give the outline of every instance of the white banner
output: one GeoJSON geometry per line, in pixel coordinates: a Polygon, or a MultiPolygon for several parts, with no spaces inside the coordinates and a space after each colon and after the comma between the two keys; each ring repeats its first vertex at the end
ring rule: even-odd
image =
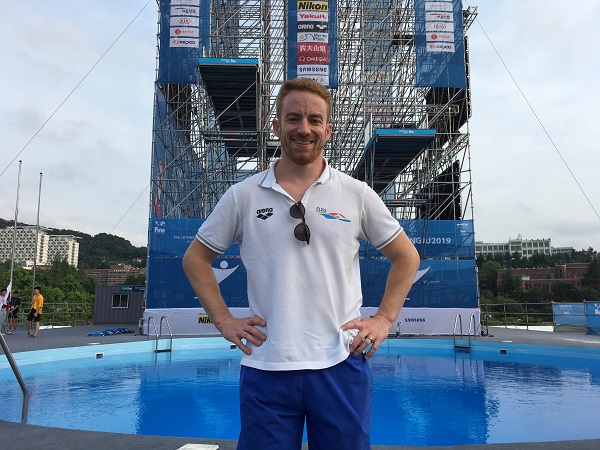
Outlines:
{"type": "MultiPolygon", "coordinates": [[[[404,307],[399,317],[390,330],[390,334],[411,335],[453,335],[455,322],[458,314],[460,318],[457,322],[457,335],[461,335],[460,325],[462,321],[462,335],[481,335],[480,312],[479,308],[412,308],[404,307]]],[[[203,308],[166,308],[162,309],[145,309],[143,320],[143,333],[152,336],[157,334],[169,335],[169,330],[174,336],[193,335],[216,335],[220,334],[210,321],[203,308]]],[[[249,308],[229,308],[234,317],[249,317],[249,308]]],[[[361,317],[368,317],[376,313],[377,308],[361,308],[361,317]]]]}

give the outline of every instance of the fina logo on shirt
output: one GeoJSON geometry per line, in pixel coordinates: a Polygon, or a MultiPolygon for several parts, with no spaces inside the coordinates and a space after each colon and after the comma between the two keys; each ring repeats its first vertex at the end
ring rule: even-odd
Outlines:
{"type": "Polygon", "coordinates": [[[316,212],[323,217],[327,219],[334,220],[336,220],[344,222],[350,222],[352,221],[348,219],[342,214],[337,212],[333,212],[329,213],[326,208],[317,207],[316,212]]]}

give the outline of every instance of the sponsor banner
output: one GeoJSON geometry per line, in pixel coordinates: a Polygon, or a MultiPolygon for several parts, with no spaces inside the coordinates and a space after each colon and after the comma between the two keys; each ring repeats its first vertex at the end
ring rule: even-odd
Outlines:
{"type": "Polygon", "coordinates": [[[311,78],[329,88],[337,88],[338,82],[337,54],[338,50],[337,41],[337,0],[321,1],[316,0],[302,1],[293,1],[289,1],[288,19],[288,79],[303,77],[311,78]]]}
{"type": "MultiPolygon", "coordinates": [[[[328,43],[328,33],[304,33],[298,33],[298,38],[299,42],[304,43],[328,43]]],[[[327,59],[324,60],[327,61],[327,59]]]]}
{"type": "Polygon", "coordinates": [[[416,60],[416,77],[415,86],[420,87],[448,87],[466,89],[466,79],[464,47],[464,35],[462,15],[462,0],[435,1],[425,0],[415,0],[415,38],[416,60]]]}
{"type": "Polygon", "coordinates": [[[427,49],[431,51],[441,52],[445,52],[454,53],[455,51],[455,47],[454,43],[436,42],[428,42],[427,45],[427,49]]]}
{"type": "MultiPolygon", "coordinates": [[[[443,257],[446,258],[475,258],[475,237],[473,220],[433,220],[429,221],[417,220],[401,220],[400,223],[408,237],[418,250],[422,259],[443,257]]],[[[368,249],[371,255],[379,255],[368,249]]]]}
{"type": "MultiPolygon", "coordinates": [[[[480,314],[479,308],[448,308],[442,309],[416,308],[404,307],[397,319],[389,330],[389,334],[396,335],[453,335],[454,322],[457,314],[461,315],[463,326],[463,338],[469,333],[469,321],[474,319],[475,327],[475,335],[481,335],[480,314]]],[[[147,308],[143,315],[143,333],[155,336],[156,331],[152,325],[148,326],[148,321],[153,321],[158,326],[162,317],[167,317],[171,331],[175,336],[196,335],[220,335],[219,331],[214,326],[203,308],[197,306],[193,308],[147,308]]],[[[239,318],[250,317],[249,308],[235,308],[229,308],[233,316],[239,318]]],[[[361,309],[361,317],[370,317],[376,313],[378,308],[366,307],[361,309]]],[[[473,336],[473,329],[470,335],[473,336]]]]}
{"type": "MultiPolygon", "coordinates": [[[[450,308],[454,307],[467,308],[474,308],[478,306],[476,265],[474,260],[421,260],[419,269],[405,302],[406,307],[450,308]]],[[[388,259],[360,259],[363,306],[378,306],[384,293],[387,276],[391,265],[388,259]]]]}
{"type": "Polygon", "coordinates": [[[425,5],[424,7],[425,11],[439,11],[452,12],[453,10],[452,0],[444,1],[429,1],[425,0],[425,5]]]}
{"type": "Polygon", "coordinates": [[[199,28],[174,27],[171,27],[170,32],[172,38],[176,37],[181,38],[199,38],[199,28]]]}
{"type": "Polygon", "coordinates": [[[452,22],[453,20],[453,14],[450,12],[441,12],[435,11],[437,12],[426,12],[425,16],[426,20],[426,23],[437,22],[452,22]]]}
{"type": "MultiPolygon", "coordinates": [[[[182,257],[194,238],[203,219],[172,219],[152,218],[149,223],[149,239],[148,274],[146,301],[148,308],[167,307],[189,308],[197,306],[198,301],[182,269],[182,257]]],[[[475,259],[443,259],[439,260],[423,259],[406,301],[406,306],[439,308],[458,307],[476,307],[478,303],[475,259]]],[[[456,257],[471,251],[462,249],[463,246],[470,249],[473,236],[470,232],[472,221],[458,221],[452,226],[453,221],[439,221],[448,223],[433,226],[434,221],[429,221],[429,235],[424,238],[416,230],[423,231],[422,224],[416,224],[411,233],[408,222],[403,224],[408,235],[418,248],[428,254],[442,255],[447,251],[447,257],[456,257]],[[449,233],[443,227],[454,228],[454,234],[449,233]]],[[[244,307],[248,306],[246,279],[246,271],[239,256],[239,246],[235,244],[213,262],[213,270],[228,306],[244,307]]],[[[390,264],[381,254],[371,253],[365,242],[361,247],[360,271],[364,306],[378,306],[383,294],[390,264]]]]}
{"type": "Polygon", "coordinates": [[[171,16],[172,20],[174,16],[198,17],[200,12],[198,7],[186,6],[174,6],[172,3],[171,8],[171,16]]]}
{"type": "Polygon", "coordinates": [[[426,22],[425,30],[429,32],[437,32],[450,33],[454,33],[454,24],[451,22],[426,22]]]}
{"type": "Polygon", "coordinates": [[[197,60],[207,52],[210,44],[210,0],[160,0],[160,29],[159,64],[157,81],[162,84],[195,84],[197,80],[197,60]]]}
{"type": "MultiPolygon", "coordinates": [[[[475,258],[475,244],[474,225],[472,220],[463,220],[459,221],[445,220],[426,221],[418,220],[401,220],[400,223],[408,237],[418,250],[422,259],[443,257],[448,258],[475,258]]],[[[195,236],[198,229],[205,219],[185,219],[163,218],[160,215],[149,220],[149,256],[163,257],[168,256],[182,256],[195,236]]],[[[360,249],[360,258],[383,259],[383,255],[364,240],[360,249]]]]}
{"type": "Polygon", "coordinates": [[[328,22],[318,21],[299,21],[297,27],[298,32],[307,32],[328,33],[328,22]]]}
{"type": "Polygon", "coordinates": [[[170,28],[177,27],[199,27],[200,22],[198,17],[175,17],[171,16],[170,21],[170,28]]]}
{"type": "Polygon", "coordinates": [[[585,325],[585,320],[584,303],[552,303],[553,313],[553,317],[554,325],[585,325]]]}
{"type": "Polygon", "coordinates": [[[592,301],[584,301],[585,315],[587,330],[587,334],[600,334],[600,302],[592,301]]]}
{"type": "Polygon", "coordinates": [[[431,32],[426,34],[426,40],[428,43],[431,42],[448,42],[453,44],[454,46],[454,34],[447,33],[431,32]]]}

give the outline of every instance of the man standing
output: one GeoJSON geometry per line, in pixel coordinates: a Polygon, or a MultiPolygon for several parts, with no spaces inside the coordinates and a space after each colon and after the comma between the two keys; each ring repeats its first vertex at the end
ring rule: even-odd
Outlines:
{"type": "Polygon", "coordinates": [[[204,309],[222,335],[243,350],[240,377],[240,404],[241,426],[238,449],[300,449],[305,420],[310,448],[361,450],[370,448],[370,429],[372,377],[368,360],[387,337],[409,291],[419,264],[418,252],[376,193],[365,184],[330,167],[323,156],[323,147],[332,134],[331,114],[332,100],[328,89],[309,79],[302,78],[285,82],[279,92],[276,105],[277,119],[273,121],[274,131],[281,141],[281,158],[273,162],[268,170],[248,178],[229,189],[203,225],[184,256],[183,267],[204,309]],[[234,318],[223,300],[211,266],[212,261],[234,242],[240,243],[240,254],[248,275],[248,298],[251,317],[234,318]],[[373,317],[360,318],[362,300],[358,251],[361,240],[368,240],[392,262],[380,308],[373,317]]]}
{"type": "Polygon", "coordinates": [[[43,295],[41,293],[41,289],[38,285],[34,288],[34,292],[32,300],[31,309],[28,315],[26,324],[28,336],[29,335],[34,338],[38,337],[40,322],[39,324],[41,318],[44,299],[43,295]],[[35,332],[31,335],[32,321],[35,321],[35,332]]]}
{"type": "Polygon", "coordinates": [[[9,330],[8,334],[16,334],[18,314],[20,309],[20,304],[21,302],[18,291],[14,291],[11,296],[10,306],[9,311],[9,326],[10,330],[9,330]]]}
{"type": "Polygon", "coordinates": [[[5,331],[8,331],[7,314],[7,310],[9,303],[9,294],[6,288],[0,291],[0,333],[5,334],[1,332],[3,327],[5,331]]]}

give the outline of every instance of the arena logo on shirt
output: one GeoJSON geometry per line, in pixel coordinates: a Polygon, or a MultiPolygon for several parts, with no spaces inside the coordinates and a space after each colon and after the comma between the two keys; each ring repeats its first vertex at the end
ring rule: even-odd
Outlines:
{"type": "Polygon", "coordinates": [[[272,216],[273,214],[273,208],[264,208],[262,209],[258,209],[257,212],[257,218],[264,220],[265,220],[272,216]]]}
{"type": "Polygon", "coordinates": [[[351,220],[347,219],[343,214],[336,212],[328,212],[326,208],[317,207],[316,210],[317,213],[326,219],[337,220],[344,222],[351,222],[351,220]]]}

